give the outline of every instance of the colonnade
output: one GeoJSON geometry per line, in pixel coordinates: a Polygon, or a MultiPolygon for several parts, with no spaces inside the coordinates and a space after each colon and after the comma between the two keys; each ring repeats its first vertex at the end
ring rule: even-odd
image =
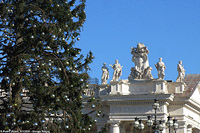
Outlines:
{"type": "MultiPolygon", "coordinates": [[[[134,130],[133,125],[132,127],[128,126],[130,129],[128,129],[128,132],[126,128],[127,128],[127,124],[128,123],[129,123],[130,126],[130,121],[128,122],[126,123],[126,122],[117,120],[118,121],[109,121],[107,122],[111,125],[109,127],[110,133],[127,133],[131,132],[132,133],[134,130]]],[[[193,125],[187,124],[186,123],[181,125],[180,125],[177,131],[175,132],[178,133],[200,133],[200,130],[194,127],[191,126],[193,125]]],[[[168,128],[166,128],[161,132],[159,133],[169,133],[169,132],[168,128]]],[[[142,133],[144,133],[149,132],[147,128],[146,130],[143,130],[142,133]]],[[[147,126],[146,124],[145,126],[147,126]]]]}

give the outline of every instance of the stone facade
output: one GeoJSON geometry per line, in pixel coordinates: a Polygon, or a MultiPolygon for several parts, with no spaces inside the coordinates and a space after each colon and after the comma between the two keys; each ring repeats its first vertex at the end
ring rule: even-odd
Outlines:
{"type": "MultiPolygon", "coordinates": [[[[163,79],[143,78],[142,79],[143,75],[139,76],[141,78],[138,78],[134,75],[129,76],[128,80],[111,81],[110,84],[97,85],[96,88],[98,88],[98,93],[94,94],[98,96],[101,100],[103,106],[102,113],[100,117],[93,116],[97,121],[96,125],[91,132],[96,132],[100,131],[102,127],[106,124],[109,133],[132,133],[135,131],[133,126],[134,120],[136,117],[142,120],[145,127],[141,132],[146,133],[152,132],[152,129],[148,127],[146,123],[148,115],[152,116],[154,120],[155,113],[152,107],[155,98],[158,98],[160,107],[157,111],[157,120],[163,120],[167,123],[167,117],[170,116],[177,119],[178,127],[176,133],[200,133],[200,74],[187,74],[181,82],[175,81],[177,82],[168,81],[163,79]]],[[[138,53],[134,54],[132,50],[134,57],[143,59],[143,53],[137,52],[139,45],[138,48],[133,49],[138,53]]],[[[137,69],[134,68],[134,73],[135,75],[136,70],[143,74],[144,70],[150,66],[146,65],[146,67],[140,69],[135,66],[137,69]]],[[[169,128],[164,124],[164,130],[159,133],[169,133],[169,128]]],[[[141,46],[146,49],[145,57],[148,53],[148,52],[144,45],[141,46]]],[[[148,59],[144,61],[148,64],[148,59]]],[[[142,64],[136,64],[139,66],[143,66],[142,64]]],[[[174,132],[171,128],[171,133],[174,132]]],[[[133,70],[131,73],[133,74],[133,70]]]]}
{"type": "MultiPolygon", "coordinates": [[[[121,80],[118,82],[111,82],[110,85],[98,85],[99,92],[98,94],[104,106],[102,110],[104,114],[104,118],[100,117],[96,118],[97,119],[96,128],[91,132],[96,132],[100,130],[107,122],[108,124],[108,130],[112,133],[130,133],[134,131],[133,124],[135,116],[142,119],[145,126],[144,130],[142,130],[142,133],[146,133],[150,131],[146,124],[147,116],[150,115],[154,117],[155,113],[152,107],[155,98],[158,98],[160,106],[157,112],[157,119],[167,121],[167,117],[170,116],[178,120],[179,127],[177,133],[200,133],[200,85],[199,83],[200,79],[200,75],[192,75],[186,75],[184,82],[174,82],[162,80],[144,80],[140,81],[128,82],[128,80],[121,80]]],[[[168,127],[166,127],[161,133],[169,133],[168,127]]]]}

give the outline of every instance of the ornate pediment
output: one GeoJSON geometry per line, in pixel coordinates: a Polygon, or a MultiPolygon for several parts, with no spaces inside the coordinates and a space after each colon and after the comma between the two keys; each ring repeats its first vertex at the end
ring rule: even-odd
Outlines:
{"type": "Polygon", "coordinates": [[[193,101],[199,102],[200,100],[200,81],[194,89],[193,92],[190,97],[190,99],[195,100],[193,101]]]}

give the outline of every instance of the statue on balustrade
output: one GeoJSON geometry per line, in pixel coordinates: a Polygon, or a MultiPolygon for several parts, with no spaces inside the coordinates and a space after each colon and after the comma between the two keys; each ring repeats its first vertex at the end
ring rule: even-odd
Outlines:
{"type": "Polygon", "coordinates": [[[107,84],[107,80],[109,79],[109,72],[107,66],[106,68],[106,63],[104,63],[102,69],[102,75],[101,80],[103,85],[107,84]]]}
{"type": "Polygon", "coordinates": [[[177,66],[178,76],[176,80],[176,82],[183,82],[185,75],[185,70],[182,64],[182,61],[179,61],[179,64],[177,66]]]}
{"type": "Polygon", "coordinates": [[[135,64],[135,67],[132,67],[131,70],[131,74],[129,76],[129,80],[142,79],[153,79],[153,77],[151,73],[152,68],[150,67],[149,66],[148,55],[149,51],[146,46],[142,43],[138,43],[137,46],[137,48],[131,48],[131,53],[133,56],[132,55],[132,60],[135,64]]]}
{"type": "Polygon", "coordinates": [[[113,65],[109,65],[114,69],[113,76],[113,77],[111,81],[118,81],[120,77],[122,74],[122,69],[123,65],[122,67],[118,62],[118,60],[115,60],[115,64],[113,65]]]}
{"type": "Polygon", "coordinates": [[[156,65],[155,63],[155,66],[158,72],[158,79],[162,79],[163,80],[165,75],[165,71],[166,67],[163,61],[162,62],[162,58],[159,58],[159,63],[158,61],[156,65]]]}

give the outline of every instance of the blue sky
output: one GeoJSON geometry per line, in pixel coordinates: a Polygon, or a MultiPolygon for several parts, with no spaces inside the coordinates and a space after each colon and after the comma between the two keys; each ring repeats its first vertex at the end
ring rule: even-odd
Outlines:
{"type": "Polygon", "coordinates": [[[109,64],[114,64],[116,58],[123,67],[121,79],[127,79],[130,73],[131,67],[134,67],[134,63],[132,62],[131,47],[136,47],[138,42],[144,43],[148,48],[150,52],[148,55],[150,66],[153,68],[152,73],[154,78],[157,78],[157,71],[154,64],[158,63],[159,57],[162,57],[166,66],[165,77],[166,80],[171,80],[175,81],[177,77],[177,65],[179,60],[183,61],[184,68],[186,69],[186,74],[200,74],[200,0],[87,0],[87,5],[86,10],[87,18],[80,36],[81,39],[76,46],[81,48],[84,55],[91,50],[94,54],[95,58],[93,62],[90,66],[91,67],[90,76],[100,79],[102,73],[101,68],[104,62],[106,62],[110,73],[110,81],[112,77],[113,71],[109,64]]]}

